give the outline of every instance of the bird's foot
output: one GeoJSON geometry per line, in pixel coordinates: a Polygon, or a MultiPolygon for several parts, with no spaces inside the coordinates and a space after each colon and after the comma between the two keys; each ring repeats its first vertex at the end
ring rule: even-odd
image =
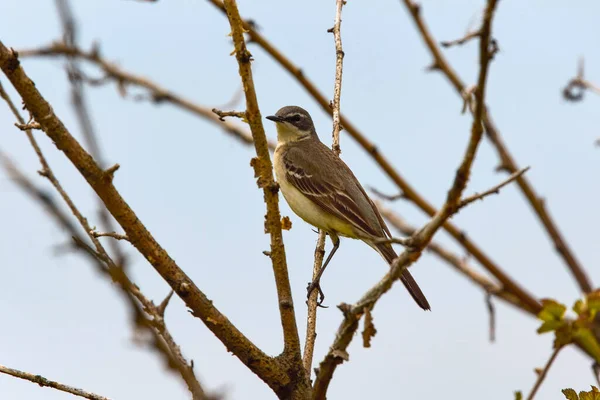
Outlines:
{"type": "Polygon", "coordinates": [[[325,297],[324,293],[321,288],[320,286],[320,282],[321,281],[317,280],[316,281],[310,282],[307,287],[307,299],[309,299],[311,295],[311,293],[315,290],[319,291],[318,292],[317,306],[323,308],[328,308],[328,306],[326,306],[322,305],[323,302],[325,297]]]}

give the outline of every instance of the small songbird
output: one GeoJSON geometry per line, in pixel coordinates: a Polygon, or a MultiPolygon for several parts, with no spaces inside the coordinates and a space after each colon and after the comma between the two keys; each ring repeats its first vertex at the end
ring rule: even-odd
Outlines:
{"type": "MultiPolygon", "coordinates": [[[[296,106],[287,106],[282,108],[274,115],[266,118],[276,123],[278,142],[274,156],[274,169],[281,191],[290,207],[297,215],[310,224],[326,232],[333,242],[333,247],[318,275],[309,287],[309,291],[319,287],[320,276],[340,245],[339,235],[361,240],[374,249],[390,264],[397,256],[390,243],[382,243],[381,239],[392,237],[378,210],[348,166],[329,148],[321,142],[317,134],[310,114],[305,110],[296,106]]],[[[401,280],[417,304],[424,310],[430,310],[429,303],[409,271],[405,269],[401,280]]]]}

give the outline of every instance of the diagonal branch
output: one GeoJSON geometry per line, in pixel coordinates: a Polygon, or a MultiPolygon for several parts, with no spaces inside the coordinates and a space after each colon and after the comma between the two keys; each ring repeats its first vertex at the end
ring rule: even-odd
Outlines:
{"type": "MultiPolygon", "coordinates": [[[[482,288],[485,292],[497,297],[514,306],[535,316],[535,313],[518,300],[514,295],[507,291],[497,284],[478,272],[463,259],[458,255],[453,253],[445,248],[437,242],[431,241],[426,249],[430,251],[442,259],[476,285],[482,288]]],[[[390,209],[385,207],[377,201],[376,204],[383,217],[396,229],[405,235],[410,236],[414,235],[417,229],[409,224],[397,214],[390,209]]]]}
{"type": "MultiPolygon", "coordinates": [[[[522,176],[517,179],[517,183],[529,203],[545,228],[556,249],[568,267],[578,283],[582,291],[589,293],[592,289],[592,285],[586,273],[563,237],[558,227],[546,209],[544,200],[536,193],[526,177],[522,176]]],[[[432,69],[439,70],[447,78],[461,97],[465,95],[466,86],[442,54],[436,42],[422,19],[420,12],[420,7],[411,0],[403,0],[404,5],[406,6],[434,60],[432,69]]],[[[494,146],[500,159],[500,170],[505,170],[510,173],[518,172],[519,168],[503,141],[486,108],[484,108],[483,121],[486,135],[494,146]]],[[[481,263],[492,273],[508,288],[507,282],[487,265],[481,263]]],[[[539,304],[534,303],[527,299],[531,306],[541,310],[539,304]]]]}
{"type": "Polygon", "coordinates": [[[39,386],[52,388],[81,397],[92,400],[110,400],[106,397],[102,396],[87,391],[50,380],[40,375],[36,375],[0,365],[0,373],[6,374],[18,378],[30,381],[39,385],[39,386]]]}
{"type": "MultiPolygon", "coordinates": [[[[0,160],[18,185],[35,199],[39,200],[55,218],[58,223],[69,232],[77,247],[91,257],[98,270],[117,284],[133,312],[134,325],[144,327],[153,336],[153,345],[164,358],[168,367],[179,373],[193,396],[194,400],[202,400],[207,398],[203,389],[195,375],[191,366],[183,356],[178,346],[164,324],[164,310],[160,314],[151,301],[146,298],[137,286],[131,282],[122,265],[116,264],[94,234],[87,220],[81,213],[54,174],[31,131],[26,129],[27,136],[42,166],[40,174],[49,180],[63,199],[93,244],[95,249],[88,246],[69,219],[49,196],[44,194],[20,172],[7,156],[0,152],[0,160]],[[144,306],[143,311],[135,299],[144,306]],[[148,319],[145,314],[153,319],[148,319]]],[[[21,125],[25,121],[0,83],[0,95],[6,102],[21,125]]]]}
{"type": "MultiPolygon", "coordinates": [[[[438,211],[418,193],[399,173],[377,147],[346,118],[342,114],[340,123],[348,133],[375,161],[392,181],[398,186],[405,198],[409,200],[431,217],[438,211]]],[[[446,222],[444,229],[507,288],[532,309],[541,310],[541,306],[533,296],[512,279],[472,241],[468,238],[462,230],[450,222],[446,222]]],[[[252,42],[257,44],[296,79],[315,100],[325,112],[331,115],[332,111],[328,100],[306,76],[302,70],[294,64],[277,49],[248,22],[244,22],[244,27],[252,42]]],[[[224,12],[223,3],[219,0],[208,0],[219,9],[224,12]]]]}
{"type": "Polygon", "coordinates": [[[192,311],[224,344],[227,348],[264,381],[276,390],[290,381],[290,377],[278,368],[275,361],[264,353],[236,328],[212,303],[157,242],[138,217],[121,196],[114,186],[110,174],[106,174],[89,154],[81,146],[65,127],[22,68],[15,52],[8,49],[0,41],[0,67],[22,98],[25,106],[59,150],[65,154],[102,200],[112,215],[123,229],[132,244],[148,261],[192,311]]]}
{"type": "Polygon", "coordinates": [[[344,318],[338,330],[335,340],[326,356],[320,364],[313,392],[314,399],[324,399],[330,382],[338,365],[348,358],[347,348],[353,337],[358,327],[358,323],[363,314],[372,310],[379,299],[391,288],[393,284],[410,265],[417,261],[422,252],[429,243],[434,235],[450,217],[459,211],[461,207],[461,196],[467,184],[474,159],[483,134],[482,120],[488,69],[490,58],[489,47],[492,18],[498,0],[489,0],[486,9],[480,37],[480,68],[477,88],[475,92],[476,104],[470,139],[462,161],[457,171],[452,185],[447,195],[446,202],[430,221],[412,236],[412,247],[405,250],[394,260],[388,273],[353,306],[342,304],[340,308],[344,314],[344,318]]]}

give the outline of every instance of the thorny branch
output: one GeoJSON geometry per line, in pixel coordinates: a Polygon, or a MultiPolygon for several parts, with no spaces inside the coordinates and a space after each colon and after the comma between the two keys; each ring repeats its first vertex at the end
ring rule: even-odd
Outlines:
{"type": "MultiPolygon", "coordinates": [[[[334,89],[334,94],[332,104],[333,127],[332,134],[332,149],[336,156],[339,156],[341,150],[339,142],[339,135],[341,130],[340,113],[340,105],[342,82],[344,52],[343,51],[341,37],[341,18],[342,8],[345,3],[345,0],[336,0],[336,10],[334,26],[327,31],[332,33],[334,37],[336,55],[334,89]]],[[[306,336],[304,351],[303,364],[309,378],[310,378],[314,348],[317,336],[316,331],[317,308],[318,304],[317,297],[317,291],[312,291],[308,300],[308,306],[306,336]]],[[[325,251],[326,232],[320,229],[315,252],[312,280],[316,279],[321,268],[325,251]]]]}
{"type": "Polygon", "coordinates": [[[236,328],[213,304],[206,296],[189,278],[161,246],[156,241],[134,212],[124,200],[114,186],[112,181],[94,160],[81,146],[65,127],[22,68],[15,51],[7,49],[0,41],[0,67],[22,98],[25,106],[56,146],[65,154],[103,201],[109,211],[123,229],[132,244],[148,261],[192,311],[193,315],[201,319],[204,323],[226,346],[234,354],[247,366],[272,387],[279,389],[291,378],[276,366],[276,361],[266,355],[236,328]]]}
{"type": "Polygon", "coordinates": [[[488,68],[490,60],[489,45],[491,34],[491,26],[497,0],[488,0],[481,29],[479,58],[480,62],[480,69],[476,93],[476,103],[470,139],[462,161],[458,169],[453,183],[448,193],[445,204],[441,208],[428,223],[413,235],[413,247],[405,250],[393,261],[389,272],[356,303],[352,306],[342,304],[340,308],[344,315],[344,319],[338,329],[336,337],[328,353],[320,364],[314,387],[313,395],[315,399],[324,399],[330,382],[336,367],[348,358],[347,349],[358,327],[359,320],[366,311],[371,311],[381,296],[389,290],[405,269],[418,260],[422,252],[429,243],[436,232],[449,218],[460,210],[462,194],[467,184],[474,159],[483,134],[483,128],[482,123],[488,68]]]}
{"type": "MultiPolygon", "coordinates": [[[[566,242],[553,219],[545,208],[545,204],[541,197],[536,193],[526,177],[523,176],[517,179],[517,183],[527,200],[542,223],[560,255],[563,259],[578,283],[582,291],[587,292],[592,291],[592,285],[583,268],[566,242]]],[[[420,6],[411,0],[402,0],[408,10],[433,58],[433,69],[441,72],[450,82],[459,95],[464,98],[466,86],[444,56],[422,18],[420,6]]],[[[484,108],[483,123],[486,135],[494,146],[500,159],[498,170],[505,170],[510,173],[514,173],[519,170],[518,166],[502,140],[499,132],[486,108],[484,108]]],[[[523,301],[529,303],[529,307],[536,309],[539,313],[541,305],[521,288],[513,285],[513,281],[496,266],[491,263],[483,262],[477,254],[478,248],[475,253],[465,246],[467,250],[507,288],[517,295],[523,301]]]]}
{"type": "Polygon", "coordinates": [[[36,375],[0,365],[0,373],[6,374],[18,378],[30,381],[37,384],[42,387],[48,387],[52,388],[81,397],[92,400],[109,400],[109,398],[102,396],[80,389],[50,380],[40,375],[36,375]]]}
{"type": "MultiPolygon", "coordinates": [[[[131,282],[122,266],[117,265],[98,240],[87,220],[81,213],[54,174],[31,131],[27,129],[26,134],[42,166],[41,175],[49,180],[63,199],[93,244],[94,248],[88,246],[79,235],[78,231],[68,218],[53,201],[26,178],[6,156],[0,153],[0,158],[10,175],[14,178],[16,183],[35,199],[39,200],[56,218],[63,228],[68,230],[77,247],[92,256],[98,270],[117,283],[128,302],[133,313],[133,318],[135,325],[146,329],[153,336],[153,345],[165,359],[167,365],[179,374],[187,385],[195,400],[201,400],[207,398],[191,367],[183,356],[178,346],[164,324],[164,308],[162,314],[158,313],[152,302],[145,297],[137,286],[131,282]],[[135,299],[144,306],[142,311],[135,299]],[[153,318],[148,320],[147,315],[153,318]]],[[[4,99],[15,116],[20,123],[25,122],[8,95],[0,83],[0,96],[4,99]]]]}
{"type": "MultiPolygon", "coordinates": [[[[384,156],[378,148],[345,117],[340,115],[341,123],[345,130],[376,162],[398,187],[406,199],[412,202],[432,218],[438,211],[420,195],[399,173],[384,156]]],[[[513,280],[473,242],[466,236],[463,231],[450,222],[446,222],[444,229],[507,288],[532,308],[540,310],[541,306],[535,298],[513,280]]],[[[244,27],[251,41],[262,48],[298,81],[317,102],[325,112],[331,115],[332,111],[328,100],[306,76],[303,70],[296,66],[267,40],[255,27],[254,23],[246,21],[244,27]]],[[[224,12],[223,3],[219,0],[208,0],[220,10],[224,12]]],[[[413,5],[412,1],[406,0],[408,4],[413,5]]],[[[433,46],[437,49],[437,45],[433,42],[433,46]]],[[[418,6],[415,6],[418,14],[418,6]]],[[[516,168],[512,172],[519,170],[516,168]]]]}

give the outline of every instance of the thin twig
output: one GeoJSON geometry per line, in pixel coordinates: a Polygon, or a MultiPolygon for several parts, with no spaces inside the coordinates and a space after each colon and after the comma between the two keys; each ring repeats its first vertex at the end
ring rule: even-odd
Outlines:
{"type": "Polygon", "coordinates": [[[15,52],[8,49],[0,41],[0,67],[20,95],[26,108],[41,125],[46,134],[69,159],[102,200],[129,238],[131,243],[148,261],[192,311],[193,315],[201,319],[208,328],[226,345],[229,350],[262,379],[277,391],[289,381],[289,376],[278,367],[277,362],[260,350],[227,319],[189,278],[162,247],[156,241],[114,186],[112,180],[106,178],[105,172],[74,138],[56,115],[50,105],[42,96],[34,84],[24,71],[15,52]]]}
{"type": "Polygon", "coordinates": [[[223,111],[216,108],[212,108],[212,112],[218,116],[220,121],[225,121],[225,117],[234,117],[242,119],[246,118],[245,112],[229,111],[223,111]]]}
{"type": "MultiPolygon", "coordinates": [[[[503,289],[497,284],[478,272],[462,257],[449,251],[437,242],[431,241],[426,249],[439,257],[476,285],[482,288],[485,293],[489,293],[495,297],[505,301],[519,309],[530,313],[530,315],[535,316],[535,312],[528,308],[515,296],[511,293],[503,289]]],[[[414,235],[417,229],[410,225],[390,209],[383,206],[380,202],[375,202],[382,215],[387,221],[391,225],[400,232],[408,236],[414,235]]]]}
{"type": "Polygon", "coordinates": [[[129,240],[127,236],[123,234],[119,234],[115,232],[99,232],[94,230],[93,229],[91,233],[95,238],[102,237],[111,237],[118,240],[123,240],[127,241],[129,240]]]}
{"type": "MultiPolygon", "coordinates": [[[[593,286],[582,266],[564,239],[555,222],[547,211],[543,202],[525,176],[517,178],[517,183],[527,200],[542,223],[559,254],[563,259],[583,291],[587,293],[591,291],[593,286]]],[[[429,50],[434,60],[433,69],[441,72],[449,81],[459,95],[463,98],[466,86],[444,56],[426,25],[421,15],[421,7],[411,0],[402,0],[409,12],[422,38],[429,50]]],[[[499,170],[505,170],[510,173],[518,172],[519,168],[503,141],[497,128],[493,122],[486,107],[484,111],[483,122],[486,135],[497,151],[500,161],[499,170]]],[[[512,285],[510,278],[493,263],[482,260],[478,255],[479,249],[470,250],[465,244],[466,249],[507,288],[517,295],[523,301],[529,303],[529,307],[541,310],[541,305],[520,287],[512,285]]]]}
{"type": "Polygon", "coordinates": [[[339,143],[339,134],[341,129],[340,114],[340,103],[342,83],[343,64],[344,52],[342,47],[341,32],[341,18],[342,8],[345,2],[344,0],[336,0],[336,10],[334,27],[329,31],[333,33],[334,38],[336,53],[335,75],[334,92],[332,107],[333,128],[332,135],[332,149],[336,155],[339,155],[341,151],[339,143]]]}
{"type": "Polygon", "coordinates": [[[492,299],[492,293],[488,291],[485,295],[485,300],[488,311],[489,317],[489,339],[491,343],[495,342],[496,332],[496,317],[495,308],[492,299]]]}
{"type": "MultiPolygon", "coordinates": [[[[431,217],[438,211],[410,185],[391,164],[389,160],[383,155],[379,148],[354,126],[345,116],[341,115],[341,123],[345,130],[374,160],[398,187],[405,197],[431,217]]],[[[470,239],[465,237],[462,230],[450,222],[446,222],[444,228],[456,241],[491,273],[507,288],[533,309],[541,310],[541,306],[535,298],[510,277],[470,239]]],[[[329,101],[317,88],[313,82],[309,80],[303,70],[295,65],[259,32],[251,21],[247,21],[243,24],[252,42],[259,46],[295,78],[315,100],[325,112],[331,115],[332,111],[329,101]]],[[[220,10],[224,12],[223,3],[219,0],[208,0],[220,10]]],[[[419,14],[419,7],[415,5],[415,14],[419,14]]],[[[406,0],[409,4],[413,5],[412,1],[406,0]]],[[[437,49],[437,45],[433,43],[433,47],[437,49]]]]}
{"type": "MultiPolygon", "coordinates": [[[[318,300],[318,290],[313,290],[310,294],[307,303],[307,317],[305,343],[303,354],[303,363],[306,373],[310,379],[312,371],[312,365],[314,349],[317,335],[316,331],[318,300]]],[[[320,229],[315,250],[312,276],[312,280],[316,279],[321,268],[325,254],[326,232],[320,229]]]]}
{"type": "Polygon", "coordinates": [[[499,194],[500,189],[519,178],[522,175],[531,168],[528,166],[512,174],[503,181],[497,185],[481,193],[476,193],[473,195],[465,198],[461,201],[460,206],[461,207],[478,200],[482,200],[486,197],[492,194],[499,194]]]}
{"type": "MultiPolygon", "coordinates": [[[[340,141],[340,133],[341,129],[340,114],[340,106],[343,70],[343,61],[344,55],[341,38],[341,14],[344,0],[336,0],[336,9],[334,27],[328,30],[334,37],[336,56],[334,86],[334,94],[332,104],[333,127],[332,132],[332,150],[337,157],[341,153],[340,141]]],[[[317,299],[317,291],[312,291],[309,297],[308,304],[306,339],[304,350],[303,365],[310,380],[313,355],[317,335],[316,330],[317,308],[318,304],[317,299]]],[[[315,250],[312,279],[314,281],[318,275],[322,264],[325,251],[326,232],[321,230],[319,236],[315,250]]]]}
{"type": "Polygon", "coordinates": [[[473,31],[469,32],[462,37],[461,38],[449,41],[444,41],[440,42],[441,45],[446,48],[458,45],[462,45],[471,40],[472,39],[479,37],[480,33],[480,31],[476,30],[478,31],[473,31]]]}
{"type": "Polygon", "coordinates": [[[583,100],[585,92],[588,90],[600,95],[600,86],[597,85],[585,79],[584,68],[584,60],[582,57],[579,62],[578,71],[577,75],[569,81],[563,90],[563,97],[567,100],[575,102],[583,100]]]}
{"type": "MultiPolygon", "coordinates": [[[[103,58],[97,46],[90,51],[67,46],[63,43],[55,42],[49,46],[33,49],[25,49],[18,52],[20,57],[53,57],[64,56],[81,58],[100,67],[108,79],[102,79],[99,83],[113,81],[117,84],[119,91],[124,97],[127,93],[127,85],[136,86],[146,89],[150,94],[150,98],[155,104],[170,103],[219,126],[236,139],[246,144],[252,144],[252,137],[250,133],[237,125],[227,121],[222,121],[212,112],[211,108],[199,105],[191,100],[162,87],[153,81],[129,72],[103,58]]],[[[269,148],[274,149],[276,144],[269,140],[269,148]]]]}
{"type": "Polygon", "coordinates": [[[80,389],[50,380],[40,375],[36,375],[14,369],[1,365],[0,366],[0,372],[8,375],[35,383],[42,387],[49,387],[61,391],[92,400],[109,400],[109,398],[102,396],[80,389]]]}
{"type": "Polygon", "coordinates": [[[543,382],[548,372],[560,351],[564,346],[560,346],[555,348],[552,354],[541,373],[539,373],[538,377],[531,392],[527,398],[527,400],[533,400],[539,388],[543,382]]]}
{"type": "Polygon", "coordinates": [[[371,311],[382,295],[386,293],[406,269],[417,260],[434,235],[450,217],[459,211],[461,196],[467,184],[473,162],[483,134],[482,120],[488,69],[490,60],[489,45],[491,34],[491,26],[497,0],[488,0],[480,35],[480,67],[476,95],[477,99],[469,143],[443,206],[430,221],[413,235],[413,247],[402,252],[392,263],[389,272],[356,303],[352,306],[345,305],[339,306],[344,314],[344,319],[338,329],[335,340],[326,356],[320,364],[313,391],[314,399],[324,399],[335,369],[347,358],[347,348],[357,330],[359,320],[367,310],[371,311]]]}

